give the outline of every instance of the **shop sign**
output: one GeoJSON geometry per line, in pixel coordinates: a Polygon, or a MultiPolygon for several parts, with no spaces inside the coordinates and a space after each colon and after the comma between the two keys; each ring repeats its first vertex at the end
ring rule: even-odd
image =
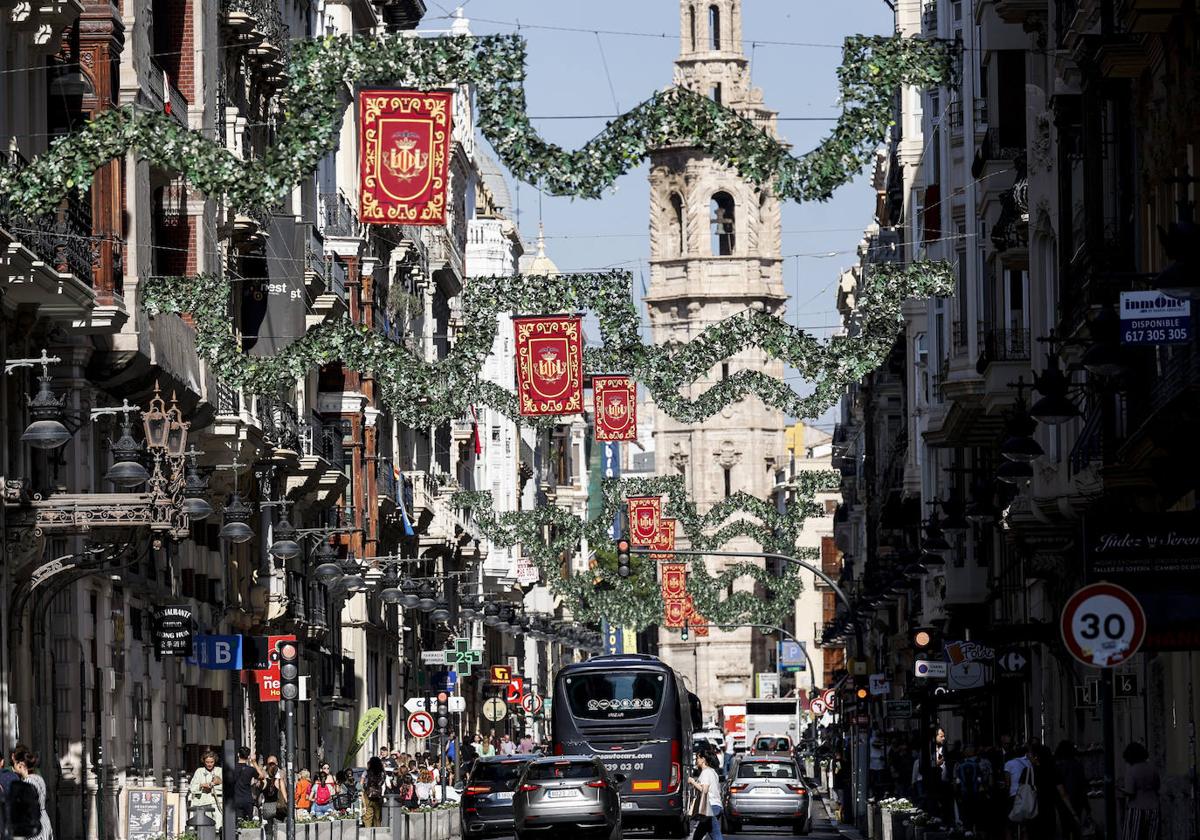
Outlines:
{"type": "Polygon", "coordinates": [[[1159,291],[1128,291],[1120,293],[1120,331],[1122,344],[1134,346],[1149,346],[1190,342],[1192,335],[1190,320],[1190,301],[1169,296],[1159,291]]]}

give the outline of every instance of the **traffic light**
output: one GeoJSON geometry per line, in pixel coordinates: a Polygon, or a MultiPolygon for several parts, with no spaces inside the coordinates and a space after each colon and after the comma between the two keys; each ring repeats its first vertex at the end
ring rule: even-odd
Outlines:
{"type": "Polygon", "coordinates": [[[927,651],[934,648],[938,640],[938,632],[935,628],[929,627],[918,627],[911,630],[910,635],[910,641],[914,650],[920,652],[927,651]]]}
{"type": "Polygon", "coordinates": [[[854,693],[857,700],[864,701],[869,697],[869,678],[864,675],[855,675],[854,679],[855,691],[854,693]]]}
{"type": "Polygon", "coordinates": [[[277,641],[276,651],[280,672],[280,696],[282,701],[294,701],[299,698],[300,690],[299,659],[299,650],[296,641],[277,641]]]}
{"type": "Polygon", "coordinates": [[[445,692],[440,692],[437,696],[437,713],[436,724],[440,732],[444,736],[449,724],[448,694],[445,692]]]}
{"type": "Polygon", "coordinates": [[[631,545],[628,539],[621,539],[616,542],[617,554],[617,561],[618,565],[617,572],[618,576],[622,578],[628,578],[632,572],[630,564],[630,555],[631,545]]]}
{"type": "Polygon", "coordinates": [[[689,623],[686,619],[681,629],[681,636],[680,634],[681,641],[688,641],[689,637],[689,623]]]}

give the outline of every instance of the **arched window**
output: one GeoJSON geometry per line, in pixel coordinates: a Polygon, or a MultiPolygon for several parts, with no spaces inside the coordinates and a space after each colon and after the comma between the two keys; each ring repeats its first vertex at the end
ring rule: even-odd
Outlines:
{"type": "Polygon", "coordinates": [[[684,208],[682,198],[676,193],[672,193],[670,200],[673,216],[673,226],[672,231],[674,242],[675,256],[682,256],[686,250],[686,238],[684,208]]]}
{"type": "Polygon", "coordinates": [[[731,195],[722,191],[713,195],[711,203],[712,223],[711,247],[713,255],[728,256],[733,254],[735,250],[735,204],[731,195]]]}
{"type": "Polygon", "coordinates": [[[690,41],[690,51],[694,53],[697,49],[697,31],[696,10],[694,6],[688,9],[690,41]]]}
{"type": "Polygon", "coordinates": [[[709,6],[709,29],[711,45],[711,49],[716,50],[721,50],[720,9],[715,5],[709,6]]]}

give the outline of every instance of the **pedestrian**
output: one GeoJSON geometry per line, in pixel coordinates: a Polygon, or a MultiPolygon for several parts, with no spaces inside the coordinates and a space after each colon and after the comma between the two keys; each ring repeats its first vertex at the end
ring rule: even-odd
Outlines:
{"type": "Polygon", "coordinates": [[[202,765],[194,772],[189,787],[189,806],[192,812],[207,811],[212,819],[219,825],[222,807],[222,784],[221,771],[216,768],[217,754],[211,750],[204,753],[202,757],[202,765]]]}
{"type": "MultiPolygon", "coordinates": [[[[1042,744],[1037,744],[1032,747],[1031,757],[1035,774],[1034,783],[1038,800],[1038,811],[1030,826],[1030,840],[1052,840],[1061,836],[1057,831],[1057,816],[1062,810],[1070,814],[1070,804],[1068,795],[1058,775],[1054,758],[1049,748],[1042,744]]],[[[1071,813],[1071,825],[1075,823],[1071,813]]]]}
{"type": "Polygon", "coordinates": [[[713,836],[714,813],[713,802],[720,797],[720,780],[715,770],[710,764],[709,755],[703,751],[697,751],[695,759],[699,775],[694,778],[689,778],[689,783],[697,792],[691,815],[696,822],[691,840],[700,840],[705,837],[713,836]]]}
{"type": "Polygon", "coordinates": [[[363,826],[369,828],[379,827],[383,826],[382,813],[384,790],[384,777],[385,773],[382,760],[378,757],[372,757],[368,761],[366,770],[363,775],[362,793],[363,815],[363,826]]]}
{"type": "Polygon", "coordinates": [[[531,755],[534,751],[534,743],[533,739],[529,733],[525,733],[521,739],[517,750],[518,754],[525,755],[531,755]]]}
{"type": "Polygon", "coordinates": [[[510,736],[506,733],[502,737],[499,751],[501,755],[506,756],[515,755],[516,747],[510,736]]]}
{"type": "Polygon", "coordinates": [[[1059,779],[1067,793],[1067,804],[1063,805],[1064,810],[1062,823],[1065,829],[1064,833],[1069,840],[1079,840],[1085,826],[1094,831],[1094,823],[1091,817],[1087,796],[1088,780],[1074,744],[1068,740],[1061,741],[1055,751],[1055,766],[1059,779]]]}
{"type": "Polygon", "coordinates": [[[47,809],[47,789],[45,781],[36,771],[39,758],[27,748],[19,747],[13,756],[13,769],[18,779],[9,783],[8,805],[11,824],[9,828],[13,840],[53,840],[54,835],[47,809]]]}
{"type": "Polygon", "coordinates": [[[1123,791],[1128,798],[1123,840],[1157,840],[1159,829],[1159,801],[1160,779],[1157,769],[1149,762],[1149,753],[1141,743],[1131,742],[1121,754],[1127,766],[1124,779],[1123,791]]]}
{"type": "Polygon", "coordinates": [[[250,748],[243,746],[238,749],[237,760],[233,773],[232,788],[235,810],[238,820],[248,820],[254,818],[254,809],[261,784],[262,772],[258,764],[252,759],[250,748]]]}
{"type": "Polygon", "coordinates": [[[417,777],[417,781],[415,785],[415,794],[418,807],[429,807],[435,804],[435,786],[433,780],[433,774],[426,766],[419,771],[417,777]]]}
{"type": "Polygon", "coordinates": [[[457,738],[455,734],[451,733],[448,738],[445,751],[445,755],[449,763],[451,764],[455,763],[458,751],[457,738]]]}
{"type": "Polygon", "coordinates": [[[313,817],[321,817],[333,813],[333,800],[337,791],[336,784],[326,770],[318,770],[316,782],[313,787],[311,813],[313,817]]]}
{"type": "Polygon", "coordinates": [[[265,771],[262,778],[262,802],[260,810],[262,824],[267,838],[275,838],[275,824],[286,822],[287,806],[287,787],[277,757],[272,755],[268,757],[265,771]]]}
{"type": "Polygon", "coordinates": [[[494,744],[493,746],[491,735],[483,737],[480,747],[478,748],[478,752],[481,757],[492,757],[496,755],[496,750],[494,744]]]}
{"type": "Polygon", "coordinates": [[[1004,764],[1005,786],[1009,807],[1008,814],[1009,838],[1018,838],[1022,836],[1022,830],[1035,814],[1019,819],[1013,817],[1013,807],[1017,802],[1018,794],[1023,784],[1036,785],[1036,780],[1033,769],[1032,756],[1033,745],[1031,744],[1022,749],[1015,750],[1004,764]]]}
{"type": "Polygon", "coordinates": [[[723,772],[728,777],[736,749],[736,734],[732,729],[725,733],[723,745],[724,752],[723,763],[723,772]]]}
{"type": "Polygon", "coordinates": [[[959,817],[964,831],[975,833],[979,826],[986,824],[992,781],[992,771],[990,762],[979,756],[974,746],[967,746],[964,751],[963,758],[956,764],[954,772],[955,776],[954,787],[958,803],[959,817]]]}
{"type": "Polygon", "coordinates": [[[312,783],[310,771],[306,768],[300,770],[296,783],[295,798],[295,807],[297,811],[308,814],[313,806],[312,795],[312,783]]]}
{"type": "Polygon", "coordinates": [[[838,751],[834,757],[832,775],[833,783],[840,811],[839,820],[842,824],[847,824],[853,821],[853,811],[850,794],[851,784],[851,776],[849,763],[845,759],[842,752],[838,751]]]}

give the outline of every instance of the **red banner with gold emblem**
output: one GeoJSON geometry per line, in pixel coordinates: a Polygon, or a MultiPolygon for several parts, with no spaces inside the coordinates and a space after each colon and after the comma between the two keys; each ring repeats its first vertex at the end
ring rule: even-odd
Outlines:
{"type": "Polygon", "coordinates": [[[359,92],[360,136],[360,217],[364,223],[391,225],[441,225],[445,223],[448,169],[452,133],[451,118],[453,93],[448,91],[423,91],[400,89],[366,89],[359,92]]]}
{"type": "Polygon", "coordinates": [[[629,532],[628,537],[632,545],[636,547],[648,547],[653,545],[658,535],[662,518],[662,499],[658,496],[646,496],[642,497],[627,497],[629,532]]]}
{"type": "Polygon", "coordinates": [[[517,381],[519,413],[526,416],[574,414],[583,412],[583,363],[581,318],[577,316],[551,316],[547,317],[515,317],[517,381]]]}
{"type": "Polygon", "coordinates": [[[604,442],[637,440],[636,401],[636,382],[629,376],[595,376],[593,380],[593,399],[595,419],[595,440],[604,442]]]}
{"type": "Polygon", "coordinates": [[[688,594],[686,604],[685,613],[690,628],[697,636],[706,637],[709,635],[709,626],[707,622],[696,610],[692,596],[688,594]]]}
{"type": "MultiPolygon", "coordinates": [[[[661,563],[661,587],[664,606],[664,626],[671,628],[681,628],[687,620],[690,603],[686,588],[687,574],[687,563],[675,562],[673,555],[651,554],[650,559],[657,561],[667,560],[661,563]]],[[[662,519],[658,530],[650,545],[651,550],[668,551],[675,549],[676,519],[662,519]]]]}

